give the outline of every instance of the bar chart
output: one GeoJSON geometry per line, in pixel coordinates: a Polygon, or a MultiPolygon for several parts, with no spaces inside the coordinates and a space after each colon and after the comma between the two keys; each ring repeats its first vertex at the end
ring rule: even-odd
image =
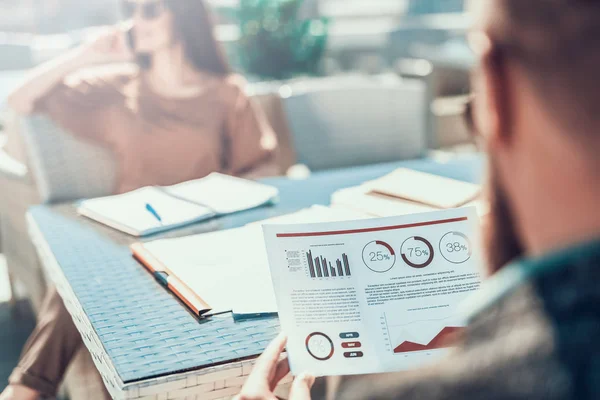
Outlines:
{"type": "Polygon", "coordinates": [[[335,259],[335,261],[329,260],[326,257],[318,255],[314,256],[311,249],[306,254],[309,272],[311,278],[333,278],[351,276],[351,271],[348,257],[344,252],[340,258],[335,259]]]}

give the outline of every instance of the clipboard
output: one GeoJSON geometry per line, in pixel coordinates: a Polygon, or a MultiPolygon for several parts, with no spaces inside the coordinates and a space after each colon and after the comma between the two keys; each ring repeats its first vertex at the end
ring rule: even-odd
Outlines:
{"type": "Polygon", "coordinates": [[[187,306],[197,317],[202,318],[212,311],[212,307],[180,280],[159,260],[155,257],[144,247],[143,243],[136,243],[130,246],[133,256],[137,260],[152,274],[159,284],[165,288],[173,294],[187,306]]]}

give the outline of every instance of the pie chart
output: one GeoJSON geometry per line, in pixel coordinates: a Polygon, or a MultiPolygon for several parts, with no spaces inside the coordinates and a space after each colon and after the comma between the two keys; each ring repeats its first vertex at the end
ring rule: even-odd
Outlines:
{"type": "Polygon", "coordinates": [[[313,332],[307,336],[305,342],[306,348],[308,352],[311,356],[317,360],[321,361],[325,361],[329,359],[333,356],[334,352],[334,347],[333,342],[326,334],[319,332],[313,332]]]}
{"type": "Polygon", "coordinates": [[[394,265],[396,261],[396,255],[392,246],[385,242],[377,240],[379,241],[373,241],[367,244],[364,248],[362,254],[363,261],[370,270],[377,273],[384,273],[390,270],[394,265]]]}
{"type": "Polygon", "coordinates": [[[472,254],[472,246],[468,237],[464,234],[460,232],[450,232],[443,236],[440,242],[440,252],[445,259],[451,263],[456,264],[461,264],[469,260],[472,254]]]}
{"type": "Polygon", "coordinates": [[[401,248],[401,255],[404,262],[411,267],[418,269],[425,268],[431,264],[434,258],[434,248],[428,240],[419,236],[413,236],[404,241],[401,248]]]}

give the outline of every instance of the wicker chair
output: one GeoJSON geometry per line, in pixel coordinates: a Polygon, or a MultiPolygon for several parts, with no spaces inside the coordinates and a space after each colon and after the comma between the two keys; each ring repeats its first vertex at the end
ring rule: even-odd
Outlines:
{"type": "MultiPolygon", "coordinates": [[[[26,211],[32,205],[38,203],[48,203],[109,194],[112,190],[115,174],[114,162],[110,153],[64,132],[46,118],[39,116],[19,119],[17,128],[13,125],[7,131],[9,138],[3,155],[5,160],[9,159],[8,153],[14,157],[11,163],[5,162],[0,175],[0,185],[2,192],[11,194],[0,203],[2,242],[2,250],[5,256],[11,277],[24,285],[35,311],[38,311],[46,290],[46,281],[35,251],[28,237],[25,220],[26,211]],[[7,169],[7,165],[13,165],[12,172],[7,169]]],[[[82,349],[76,356],[65,377],[65,388],[72,398],[104,398],[105,394],[103,383],[88,352],[82,349]]]]}
{"type": "Polygon", "coordinates": [[[368,77],[351,75],[302,81],[283,86],[280,90],[293,139],[293,145],[299,162],[305,165],[312,171],[410,159],[424,156],[428,150],[429,122],[428,92],[426,83],[420,80],[403,80],[394,75],[385,75],[368,77]]]}

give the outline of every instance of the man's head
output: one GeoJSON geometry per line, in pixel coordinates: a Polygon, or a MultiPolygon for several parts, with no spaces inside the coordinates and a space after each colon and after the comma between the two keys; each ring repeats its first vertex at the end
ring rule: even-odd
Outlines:
{"type": "Polygon", "coordinates": [[[475,98],[474,121],[490,158],[490,176],[489,187],[492,212],[486,229],[491,269],[495,271],[522,253],[540,253],[600,234],[600,219],[597,211],[590,211],[600,194],[600,97],[600,0],[472,0],[470,6],[476,22],[469,39],[480,60],[480,65],[474,77],[475,98]]]}

